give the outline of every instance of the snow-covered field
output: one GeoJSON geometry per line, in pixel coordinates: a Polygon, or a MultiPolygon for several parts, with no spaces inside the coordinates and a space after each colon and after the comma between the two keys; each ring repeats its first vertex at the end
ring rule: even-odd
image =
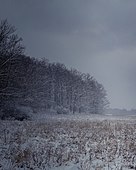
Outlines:
{"type": "Polygon", "coordinates": [[[44,114],[41,116],[37,116],[37,121],[26,121],[22,122],[16,121],[0,121],[0,170],[130,170],[136,170],[136,116],[117,116],[117,117],[110,115],[96,116],[98,115],[73,115],[75,116],[67,115],[59,115],[45,116],[44,114]]]}

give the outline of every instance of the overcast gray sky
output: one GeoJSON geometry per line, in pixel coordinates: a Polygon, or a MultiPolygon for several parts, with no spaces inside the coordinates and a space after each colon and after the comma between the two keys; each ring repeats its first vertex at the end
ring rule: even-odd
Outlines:
{"type": "Polygon", "coordinates": [[[136,0],[62,0],[0,0],[0,19],[8,19],[9,23],[15,25],[18,30],[18,34],[23,37],[23,41],[26,48],[26,53],[31,56],[36,57],[46,57],[52,62],[60,62],[65,64],[69,68],[75,68],[82,72],[89,73],[96,78],[98,82],[102,83],[107,91],[110,102],[112,107],[125,108],[129,109],[136,108],[136,0]]]}

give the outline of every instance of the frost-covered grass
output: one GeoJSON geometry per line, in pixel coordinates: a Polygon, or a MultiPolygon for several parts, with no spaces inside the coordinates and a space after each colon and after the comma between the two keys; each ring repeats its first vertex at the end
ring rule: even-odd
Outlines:
{"type": "Polygon", "coordinates": [[[101,116],[101,117],[93,115],[89,116],[79,116],[45,116],[46,117],[45,121],[43,118],[36,121],[26,121],[22,122],[16,121],[0,121],[0,170],[67,170],[130,170],[128,169],[135,170],[136,168],[136,126],[135,117],[121,117],[101,116]]]}

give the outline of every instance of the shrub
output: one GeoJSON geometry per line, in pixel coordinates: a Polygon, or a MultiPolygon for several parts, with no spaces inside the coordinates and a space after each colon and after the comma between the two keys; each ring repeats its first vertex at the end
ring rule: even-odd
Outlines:
{"type": "Polygon", "coordinates": [[[13,107],[6,107],[8,108],[4,108],[1,110],[0,119],[5,120],[9,119],[10,120],[17,120],[21,121],[30,119],[30,116],[29,115],[25,113],[20,111],[20,110],[13,107]]]}
{"type": "Polygon", "coordinates": [[[70,111],[66,108],[62,106],[57,106],[56,110],[57,112],[57,114],[68,114],[69,112],[70,111]]]}

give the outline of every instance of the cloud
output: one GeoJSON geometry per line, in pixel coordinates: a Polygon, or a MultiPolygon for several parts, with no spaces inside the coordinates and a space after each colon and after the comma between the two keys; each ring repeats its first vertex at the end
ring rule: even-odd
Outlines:
{"type": "Polygon", "coordinates": [[[0,14],[1,18],[8,18],[9,22],[16,26],[18,28],[18,32],[23,38],[27,53],[35,57],[46,57],[51,61],[58,61],[63,63],[69,67],[74,67],[84,72],[88,72],[96,77],[96,79],[104,85],[108,92],[112,107],[125,107],[127,108],[136,107],[135,81],[136,65],[136,18],[135,20],[136,12],[135,8],[136,4],[135,0],[127,1],[129,0],[86,0],[85,1],[79,0],[38,0],[25,0],[21,1],[15,0],[0,0],[0,14]]]}

